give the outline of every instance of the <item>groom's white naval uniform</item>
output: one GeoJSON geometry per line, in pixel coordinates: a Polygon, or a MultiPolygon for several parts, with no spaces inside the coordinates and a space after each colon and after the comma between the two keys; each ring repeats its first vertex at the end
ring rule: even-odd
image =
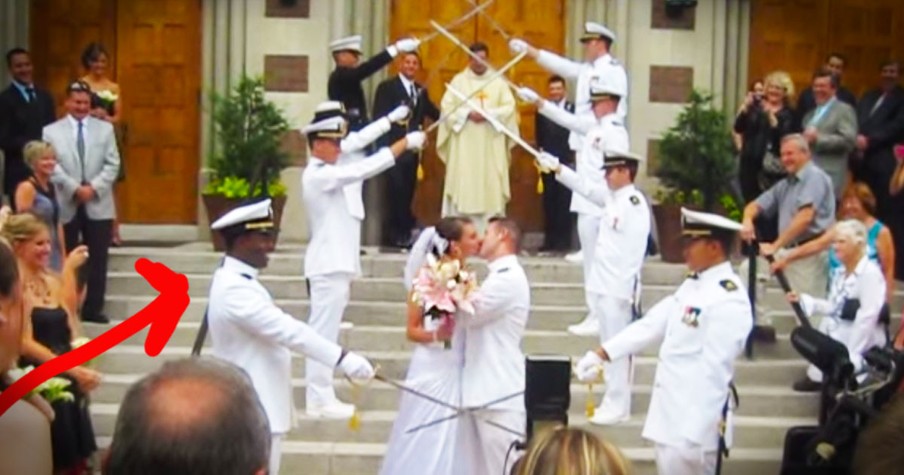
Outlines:
{"type": "MultiPolygon", "coordinates": [[[[530,305],[530,289],[528,279],[516,255],[510,254],[496,259],[488,264],[489,273],[477,293],[474,315],[462,317],[460,324],[465,324],[465,359],[462,377],[462,406],[473,408],[525,391],[525,360],[521,348],[521,342],[528,318],[530,305]]],[[[523,433],[527,424],[523,393],[478,411],[473,415],[477,433],[473,465],[480,468],[479,474],[491,474],[502,473],[508,447],[519,437],[482,421],[489,420],[515,431],[523,433]]]]}
{"type": "MultiPolygon", "coordinates": [[[[303,200],[308,214],[308,222],[312,235],[305,254],[304,274],[308,282],[311,304],[308,324],[321,335],[333,342],[337,340],[344,310],[349,300],[351,280],[360,275],[360,236],[362,209],[360,216],[356,211],[356,203],[360,205],[360,194],[349,193],[348,187],[361,182],[393,166],[396,158],[389,148],[383,148],[365,159],[340,161],[332,164],[312,155],[302,177],[303,200]]],[[[306,412],[310,415],[335,418],[347,418],[353,414],[354,406],[338,401],[332,383],[333,368],[308,359],[306,363],[306,412]]],[[[327,139],[341,141],[346,137],[348,123],[344,116],[320,112],[303,131],[312,146],[315,139],[327,139]]],[[[407,136],[410,148],[417,148],[423,145],[423,133],[413,132],[407,136]],[[417,141],[411,136],[419,134],[417,141]]]]}
{"type": "MultiPolygon", "coordinates": [[[[258,279],[259,269],[228,255],[214,274],[210,289],[208,316],[213,355],[237,365],[248,373],[267,416],[272,437],[269,473],[278,475],[281,455],[281,440],[295,424],[291,379],[291,352],[295,351],[332,367],[339,366],[345,373],[356,378],[368,378],[373,376],[373,368],[362,356],[345,352],[342,348],[320,336],[303,322],[294,318],[275,305],[271,295],[258,279]]],[[[271,203],[268,199],[236,208],[214,222],[210,227],[226,235],[238,236],[245,233],[270,232],[273,228],[271,203]]]]}

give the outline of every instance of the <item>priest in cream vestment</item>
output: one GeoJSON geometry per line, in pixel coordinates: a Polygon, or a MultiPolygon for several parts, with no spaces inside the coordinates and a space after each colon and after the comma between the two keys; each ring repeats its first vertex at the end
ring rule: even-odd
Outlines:
{"type": "MultiPolygon", "coordinates": [[[[509,168],[511,157],[510,150],[515,143],[479,113],[466,105],[456,108],[462,101],[451,92],[446,90],[441,103],[442,115],[453,114],[439,126],[437,141],[437,155],[446,164],[442,216],[467,216],[472,218],[479,229],[483,230],[490,216],[505,214],[506,205],[510,198],[509,168]]],[[[450,84],[461,94],[468,96],[480,89],[471,99],[472,103],[479,106],[513,133],[519,134],[515,97],[502,78],[491,79],[492,73],[485,65],[488,49],[483,43],[476,43],[470,47],[476,55],[484,59],[484,64],[471,58],[468,68],[454,77],[450,84]]]]}

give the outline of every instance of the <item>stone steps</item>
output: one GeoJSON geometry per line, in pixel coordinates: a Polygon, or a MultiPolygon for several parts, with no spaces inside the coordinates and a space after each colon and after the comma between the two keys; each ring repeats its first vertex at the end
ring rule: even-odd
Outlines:
{"type": "MultiPolygon", "coordinates": [[[[408,296],[399,278],[373,277],[364,277],[353,281],[351,285],[351,301],[404,302],[408,296]]],[[[531,305],[579,305],[585,301],[583,285],[577,282],[572,283],[552,282],[531,282],[531,305]]],[[[259,280],[270,292],[274,299],[298,299],[308,296],[304,277],[296,275],[262,275],[259,280]]],[[[112,295],[153,295],[154,291],[141,275],[134,272],[109,272],[108,277],[107,292],[112,295]]],[[[642,292],[642,302],[648,307],[674,292],[677,284],[655,284],[645,283],[642,292]]],[[[194,297],[207,297],[212,278],[210,274],[186,274],[189,282],[189,296],[194,297]]],[[[788,309],[789,305],[781,291],[770,288],[761,299],[770,309],[788,309]]],[[[904,291],[897,291],[893,301],[893,309],[900,309],[904,303],[904,291]]]]}
{"type": "MultiPolygon", "coordinates": [[[[344,442],[340,443],[311,441],[288,441],[282,445],[282,474],[352,475],[374,475],[378,473],[382,457],[385,452],[385,444],[377,443],[360,443],[344,442]]],[[[777,473],[780,467],[781,450],[773,449],[739,449],[731,450],[731,457],[723,463],[723,473],[735,475],[759,475],[777,473]]],[[[632,461],[634,475],[656,475],[653,449],[648,447],[622,448],[623,453],[632,461]]],[[[109,446],[109,437],[98,437],[98,446],[104,448],[109,446]]]]}
{"type": "MultiPolygon", "coordinates": [[[[396,411],[375,410],[360,412],[361,422],[358,432],[349,429],[347,420],[324,419],[309,416],[303,411],[299,411],[298,418],[299,427],[288,434],[287,441],[303,441],[312,433],[316,433],[319,440],[326,442],[356,442],[381,444],[386,443],[386,439],[398,414],[396,411]]],[[[736,416],[734,447],[754,449],[767,449],[783,445],[783,432],[792,426],[812,424],[809,418],[797,418],[736,416]]],[[[619,446],[632,447],[652,445],[641,438],[644,421],[644,415],[635,415],[628,421],[619,425],[603,427],[589,424],[584,414],[574,414],[569,416],[569,425],[582,428],[599,434],[619,446]]],[[[93,402],[91,406],[92,417],[95,422],[95,433],[104,436],[113,434],[118,404],[93,402]]]]}
{"type": "MultiPolygon", "coordinates": [[[[741,401],[737,414],[742,415],[804,418],[815,417],[817,406],[817,394],[795,393],[789,386],[739,385],[738,389],[741,401]]],[[[92,393],[92,401],[100,403],[116,403],[121,400],[129,386],[143,375],[118,371],[105,373],[103,382],[99,388],[92,393]]],[[[398,410],[399,390],[385,383],[375,381],[369,385],[357,405],[363,410],[398,410]]],[[[632,415],[645,415],[649,404],[651,385],[635,384],[633,394],[632,415]]],[[[571,388],[572,398],[570,412],[577,415],[584,413],[588,388],[586,384],[572,383],[571,388]]],[[[336,378],[333,383],[339,398],[350,402],[354,400],[353,386],[344,379],[336,378]]],[[[293,377],[292,382],[296,407],[305,408],[304,390],[307,383],[302,379],[293,377]]],[[[596,385],[592,388],[598,404],[602,391],[601,386],[596,385]]],[[[168,359],[161,355],[159,364],[168,359]]],[[[169,354],[170,359],[178,356],[169,354]]]]}

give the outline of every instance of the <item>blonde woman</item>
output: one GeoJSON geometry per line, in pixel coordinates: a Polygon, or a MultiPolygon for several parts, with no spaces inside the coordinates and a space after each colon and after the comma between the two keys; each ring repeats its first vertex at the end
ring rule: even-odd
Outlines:
{"type": "Polygon", "coordinates": [[[539,432],[530,444],[526,453],[518,463],[517,475],[628,475],[632,473],[632,469],[628,461],[618,449],[610,443],[599,438],[593,434],[584,430],[561,426],[539,432]]]}
{"type": "Polygon", "coordinates": [[[741,189],[745,202],[751,201],[786,174],[780,160],[780,141],[783,136],[797,131],[794,113],[790,106],[790,100],[794,93],[794,87],[789,75],[782,71],[775,71],[766,76],[763,81],[765,89],[761,97],[752,92],[748,94],[736,117],[733,130],[742,136],[739,173],[741,189]]]}
{"type": "Polygon", "coordinates": [[[51,253],[49,267],[56,272],[61,272],[63,261],[66,255],[63,228],[59,218],[59,205],[56,198],[55,189],[50,179],[57,162],[55,152],[51,144],[38,140],[28,142],[23,149],[23,158],[33,174],[30,178],[18,184],[15,194],[16,213],[31,212],[40,217],[50,232],[51,253]]]}
{"type": "MultiPolygon", "coordinates": [[[[39,365],[71,350],[71,342],[82,334],[75,311],[77,304],[76,271],[87,260],[87,248],[83,246],[76,247],[65,260],[62,276],[48,269],[50,253],[50,233],[41,219],[30,213],[11,215],[3,225],[0,233],[11,245],[17,260],[26,308],[21,352],[23,365],[39,365]]],[[[56,416],[51,427],[54,468],[55,473],[82,474],[87,472],[87,459],[97,450],[86,394],[96,388],[100,381],[100,374],[80,365],[60,375],[72,381],[71,391],[75,397],[74,402],[60,401],[52,404],[56,416]]]]}
{"type": "MultiPolygon", "coordinates": [[[[833,230],[833,250],[841,266],[831,277],[828,299],[821,299],[802,293],[790,292],[787,297],[789,302],[799,302],[807,315],[819,314],[824,316],[819,324],[819,330],[847,347],[855,371],[860,372],[863,364],[862,354],[874,346],[884,346],[886,342],[885,332],[880,323],[879,314],[886,300],[886,282],[879,265],[868,256],[867,230],[863,223],[853,218],[836,224],[833,230]]],[[[817,391],[821,388],[822,374],[814,365],[809,366],[806,377],[794,384],[795,391],[810,392],[817,391]]]]}

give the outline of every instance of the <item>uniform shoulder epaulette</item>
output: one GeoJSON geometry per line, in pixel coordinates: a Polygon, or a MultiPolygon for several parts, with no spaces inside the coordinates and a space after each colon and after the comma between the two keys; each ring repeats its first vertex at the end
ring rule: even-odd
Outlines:
{"type": "Polygon", "coordinates": [[[612,57],[610,57],[610,64],[615,66],[619,66],[621,64],[616,58],[612,57]]]}
{"type": "Polygon", "coordinates": [[[505,267],[505,268],[500,269],[495,272],[497,273],[503,273],[509,271],[510,268],[509,267],[505,267]]]}
{"type": "Polygon", "coordinates": [[[726,280],[721,280],[719,283],[725,290],[730,292],[732,291],[736,291],[738,288],[736,284],[731,280],[729,279],[724,279],[726,280]]]}
{"type": "Polygon", "coordinates": [[[630,195],[629,201],[634,205],[638,205],[640,204],[640,200],[638,196],[636,195],[632,195],[631,197],[630,195]]]}
{"type": "Polygon", "coordinates": [[[618,127],[623,127],[623,123],[618,119],[617,118],[613,118],[611,121],[611,124],[618,127]]]}
{"type": "Polygon", "coordinates": [[[248,280],[253,280],[253,277],[250,275],[245,273],[241,273],[240,275],[248,280]]]}

